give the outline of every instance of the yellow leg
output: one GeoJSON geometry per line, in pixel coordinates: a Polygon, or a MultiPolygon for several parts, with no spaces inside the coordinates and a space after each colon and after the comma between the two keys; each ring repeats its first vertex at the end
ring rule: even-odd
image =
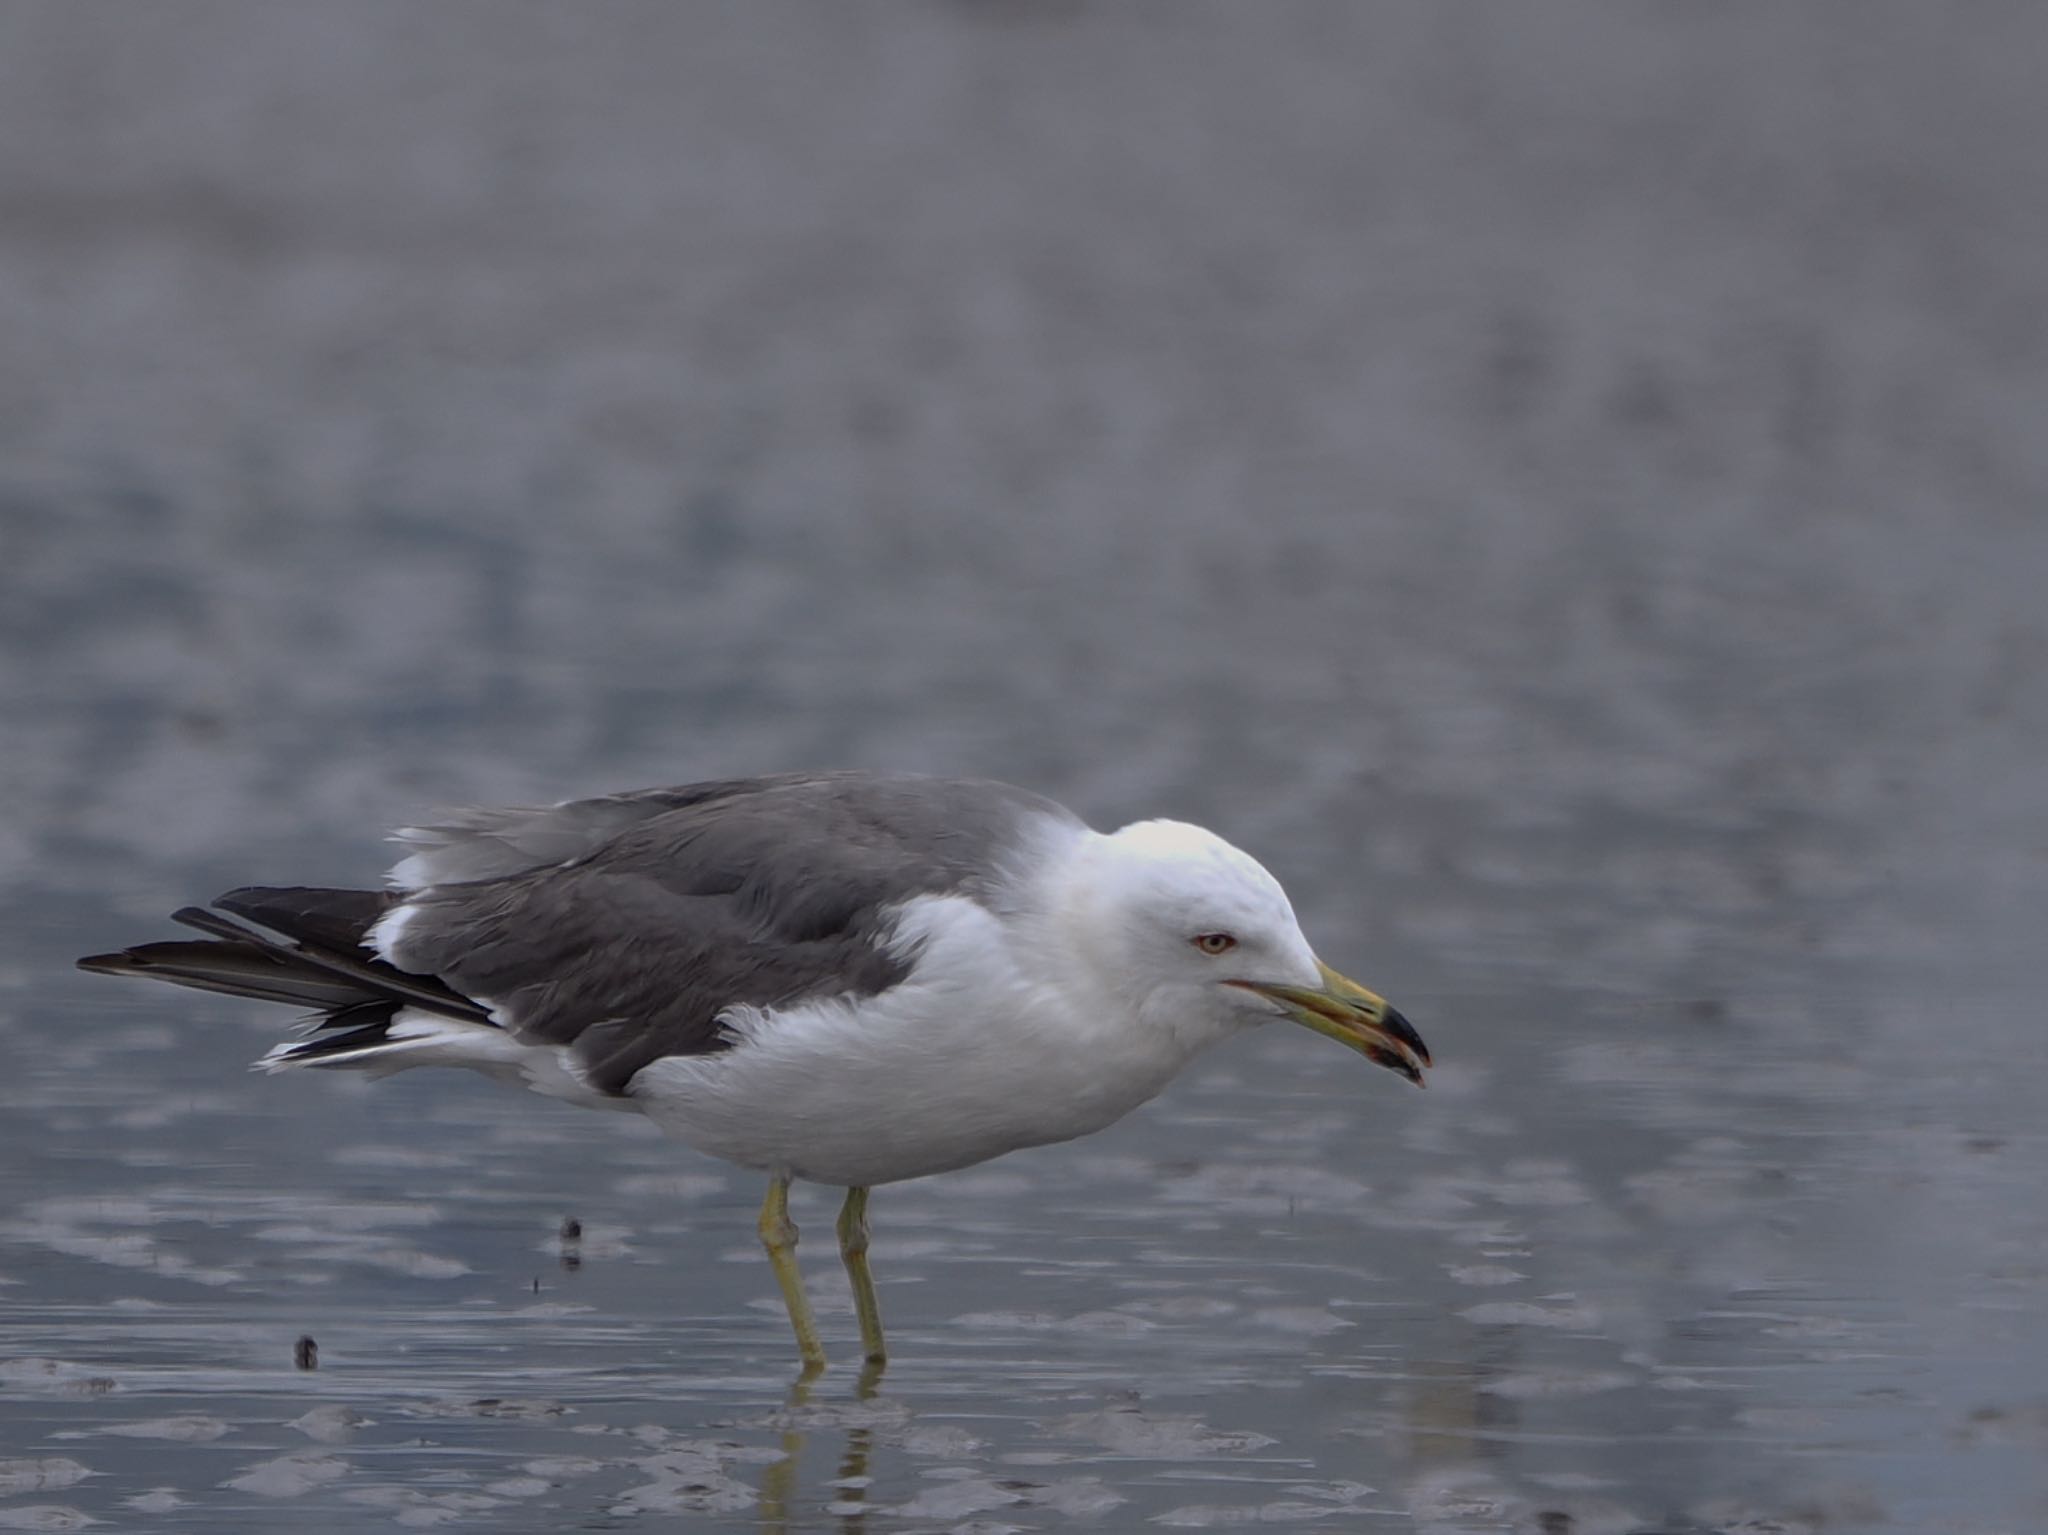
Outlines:
{"type": "Polygon", "coordinates": [[[869,1190],[863,1187],[849,1188],[837,1225],[842,1258],[849,1278],[867,1364],[878,1366],[886,1362],[887,1355],[878,1303],[866,1256],[869,1244],[866,1210],[869,1190]]]}
{"type": "Polygon", "coordinates": [[[772,1179],[759,1216],[759,1234],[782,1292],[807,1376],[823,1368],[826,1362],[795,1255],[799,1231],[788,1215],[787,1198],[790,1179],[785,1175],[772,1179]]]}

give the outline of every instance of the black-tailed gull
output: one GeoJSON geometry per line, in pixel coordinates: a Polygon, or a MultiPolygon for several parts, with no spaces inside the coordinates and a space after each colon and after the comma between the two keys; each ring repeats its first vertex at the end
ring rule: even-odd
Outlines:
{"type": "Polygon", "coordinates": [[[793,1178],[846,1188],[838,1231],[868,1361],[884,1360],[884,1337],[866,1260],[868,1189],[1095,1132],[1152,1097],[1207,1046],[1275,1018],[1299,1021],[1419,1084],[1430,1054],[1397,1010],[1316,959],[1279,884],[1258,862],[1209,831],[1177,821],[1146,820],[1100,835],[1052,800],[997,782],[840,773],[727,780],[528,808],[478,810],[396,834],[408,850],[383,891],[250,886],[174,915],[207,939],[152,943],[79,961],[88,971],[134,975],[312,1009],[303,1037],[270,1050],[258,1066],[346,1068],[381,1074],[420,1065],[462,1065],[581,1105],[641,1111],[686,1145],[770,1177],[759,1225],[808,1370],[825,1359],[796,1264],[786,1193],[793,1178]]]}

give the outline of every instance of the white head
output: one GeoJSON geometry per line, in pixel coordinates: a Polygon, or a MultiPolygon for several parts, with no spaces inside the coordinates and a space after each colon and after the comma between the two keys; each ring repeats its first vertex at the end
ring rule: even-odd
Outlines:
{"type": "Polygon", "coordinates": [[[1316,958],[1278,881],[1251,856],[1203,828],[1173,820],[1138,822],[1093,842],[1066,893],[1067,937],[1099,988],[1119,1000],[1141,1024],[1169,1030],[1191,1051],[1244,1028],[1283,1017],[1307,1024],[1417,1081],[1428,1053],[1407,1023],[1380,998],[1326,967],[1316,958]]]}

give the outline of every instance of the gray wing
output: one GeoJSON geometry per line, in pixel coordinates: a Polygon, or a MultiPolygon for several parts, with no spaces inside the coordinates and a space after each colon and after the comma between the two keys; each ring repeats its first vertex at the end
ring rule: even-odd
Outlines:
{"type": "Polygon", "coordinates": [[[384,957],[405,971],[432,976],[490,1008],[494,1019],[525,1041],[571,1046],[593,1086],[617,1094],[653,1059],[725,1048],[720,1015],[733,1006],[771,1007],[825,995],[872,995],[903,979],[907,965],[884,948],[895,907],[918,894],[991,894],[1009,854],[1046,820],[1080,824],[1052,801],[991,781],[835,774],[724,781],[567,804],[548,811],[480,812],[463,820],[442,846],[433,869],[503,869],[464,881],[430,883],[404,899],[407,912],[384,957]]]}
{"type": "Polygon", "coordinates": [[[434,823],[399,828],[391,839],[407,849],[407,855],[390,871],[389,884],[406,891],[438,884],[494,879],[591,855],[629,827],[666,812],[740,797],[774,788],[821,780],[817,775],[792,775],[713,781],[678,787],[643,790],[541,806],[479,807],[459,810],[434,823]]]}

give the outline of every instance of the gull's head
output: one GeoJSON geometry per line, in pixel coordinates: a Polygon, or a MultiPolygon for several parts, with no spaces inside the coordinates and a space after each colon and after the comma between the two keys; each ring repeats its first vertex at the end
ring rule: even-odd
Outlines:
{"type": "Polygon", "coordinates": [[[1203,828],[1175,821],[1138,822],[1097,840],[1073,891],[1070,933],[1104,989],[1126,1000],[1136,1015],[1193,1036],[1215,1037],[1251,1025],[1285,1017],[1326,1035],[1419,1084],[1430,1054],[1408,1022],[1381,997],[1336,972],[1316,958],[1278,881],[1251,856],[1203,828]]]}

